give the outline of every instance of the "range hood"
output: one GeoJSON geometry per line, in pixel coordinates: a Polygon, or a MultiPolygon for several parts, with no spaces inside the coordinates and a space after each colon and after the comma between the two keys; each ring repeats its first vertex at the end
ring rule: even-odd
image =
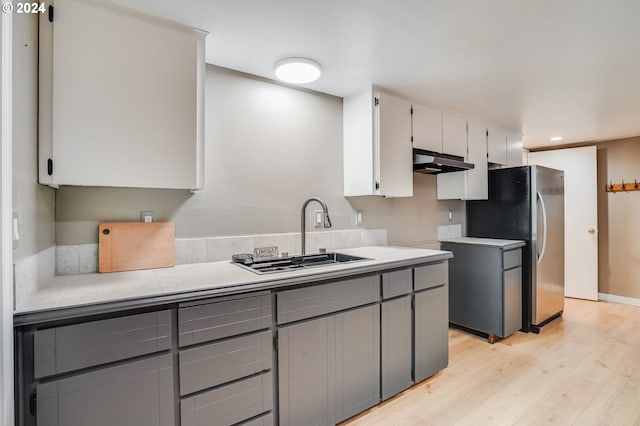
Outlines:
{"type": "Polygon", "coordinates": [[[438,153],[431,151],[414,148],[413,151],[413,171],[417,173],[430,174],[436,174],[463,171],[475,168],[474,164],[464,162],[464,157],[438,153]]]}

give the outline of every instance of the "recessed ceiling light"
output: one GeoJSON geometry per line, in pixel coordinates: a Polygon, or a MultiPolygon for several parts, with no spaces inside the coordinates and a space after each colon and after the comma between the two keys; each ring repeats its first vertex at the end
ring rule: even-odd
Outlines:
{"type": "Polygon", "coordinates": [[[561,136],[554,136],[550,138],[550,141],[560,141],[564,138],[561,136]]]}
{"type": "Polygon", "coordinates": [[[278,79],[284,82],[294,84],[304,84],[312,82],[316,80],[320,77],[321,71],[320,64],[317,62],[307,58],[286,58],[276,63],[275,68],[275,74],[278,79]]]}

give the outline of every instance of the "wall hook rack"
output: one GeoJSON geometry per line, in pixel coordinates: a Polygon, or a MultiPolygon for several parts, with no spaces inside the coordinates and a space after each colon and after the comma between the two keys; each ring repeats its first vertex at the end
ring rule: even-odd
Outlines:
{"type": "Polygon", "coordinates": [[[610,181],[605,187],[606,192],[614,192],[612,193],[621,192],[640,191],[640,186],[636,178],[633,183],[627,183],[622,180],[620,184],[614,184],[610,181]]]}

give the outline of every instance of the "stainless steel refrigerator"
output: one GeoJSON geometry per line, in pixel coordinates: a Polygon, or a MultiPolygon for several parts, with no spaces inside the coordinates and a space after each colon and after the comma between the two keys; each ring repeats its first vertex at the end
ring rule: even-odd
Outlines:
{"type": "Polygon", "coordinates": [[[523,250],[523,308],[522,331],[538,332],[543,325],[562,315],[564,307],[564,172],[538,165],[489,170],[489,199],[480,201],[466,201],[467,221],[467,235],[473,237],[497,238],[523,240],[526,244],[523,250]]]}

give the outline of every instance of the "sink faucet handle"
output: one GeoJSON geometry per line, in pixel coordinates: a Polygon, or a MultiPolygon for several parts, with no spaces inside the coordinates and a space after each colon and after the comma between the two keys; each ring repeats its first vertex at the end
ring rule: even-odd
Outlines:
{"type": "Polygon", "coordinates": [[[324,228],[330,228],[332,227],[332,223],[328,212],[327,211],[324,215],[325,217],[324,224],[324,228]]]}

